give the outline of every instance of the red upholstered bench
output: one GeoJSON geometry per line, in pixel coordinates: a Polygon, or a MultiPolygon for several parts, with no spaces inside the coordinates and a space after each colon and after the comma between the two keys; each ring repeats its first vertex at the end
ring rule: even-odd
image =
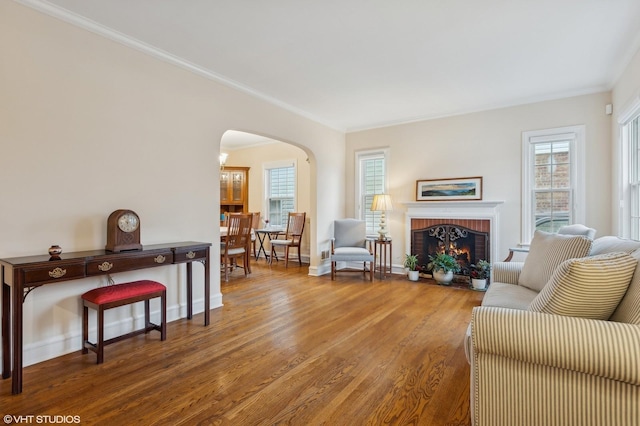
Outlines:
{"type": "Polygon", "coordinates": [[[143,333],[147,333],[153,330],[160,331],[162,341],[166,340],[166,287],[162,284],[149,280],[137,281],[103,287],[88,291],[81,296],[83,300],[83,344],[82,353],[87,354],[89,349],[97,354],[97,364],[103,363],[104,357],[104,346],[143,333]],[[104,341],[104,310],[135,303],[140,301],[145,301],[145,328],[104,341]],[[98,330],[98,343],[91,343],[88,339],[88,307],[97,310],[98,330]],[[161,297],[161,324],[157,325],[150,322],[150,311],[149,300],[157,297],[161,297]]]}

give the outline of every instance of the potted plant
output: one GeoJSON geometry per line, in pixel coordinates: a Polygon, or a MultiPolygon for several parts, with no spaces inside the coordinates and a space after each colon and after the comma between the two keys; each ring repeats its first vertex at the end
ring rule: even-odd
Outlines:
{"type": "Polygon", "coordinates": [[[491,265],[488,261],[484,260],[480,260],[475,264],[470,265],[470,272],[471,278],[472,288],[478,290],[486,290],[487,279],[489,278],[491,269],[491,265]]]}
{"type": "Polygon", "coordinates": [[[445,253],[440,253],[435,256],[429,256],[430,261],[428,267],[432,272],[434,280],[439,284],[444,285],[449,285],[452,281],[454,272],[460,272],[460,267],[455,258],[445,253]]]}
{"type": "Polygon", "coordinates": [[[405,254],[404,267],[407,268],[409,280],[414,281],[418,281],[419,277],[418,256],[419,255],[405,254]]]}

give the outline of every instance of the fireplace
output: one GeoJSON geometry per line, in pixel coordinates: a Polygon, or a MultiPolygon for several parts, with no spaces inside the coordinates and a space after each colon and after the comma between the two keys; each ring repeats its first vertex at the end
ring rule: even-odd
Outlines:
{"type": "MultiPolygon", "coordinates": [[[[447,253],[456,260],[460,267],[459,275],[469,276],[471,265],[482,259],[491,261],[490,257],[489,232],[484,230],[488,225],[488,221],[471,221],[481,223],[474,229],[444,220],[442,222],[425,228],[411,229],[411,249],[413,254],[417,254],[422,268],[422,272],[429,272],[426,267],[430,257],[440,253],[447,253]]],[[[421,226],[413,223],[412,227],[416,225],[421,226]]],[[[416,221],[423,222],[421,219],[416,221]]]]}
{"type": "Polygon", "coordinates": [[[492,262],[498,260],[499,222],[499,207],[504,201],[495,201],[475,200],[473,201],[437,202],[412,202],[404,203],[407,208],[405,235],[406,253],[418,254],[420,266],[429,262],[428,256],[446,250],[455,254],[466,276],[470,265],[482,259],[492,262]]]}

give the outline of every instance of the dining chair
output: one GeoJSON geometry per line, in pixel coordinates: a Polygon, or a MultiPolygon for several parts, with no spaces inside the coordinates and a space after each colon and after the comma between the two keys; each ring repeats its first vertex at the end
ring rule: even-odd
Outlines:
{"type": "Polygon", "coordinates": [[[242,259],[242,263],[245,277],[250,270],[249,263],[249,253],[248,251],[250,242],[252,214],[229,214],[227,221],[227,233],[224,241],[221,241],[221,264],[224,268],[225,276],[225,281],[228,282],[230,270],[234,269],[238,264],[238,259],[242,259]]]}
{"type": "Polygon", "coordinates": [[[285,253],[284,252],[285,268],[288,267],[289,251],[291,247],[297,247],[298,251],[298,257],[299,265],[302,266],[300,251],[300,246],[306,218],[306,212],[296,213],[298,212],[290,212],[288,216],[287,228],[284,234],[285,239],[270,239],[271,247],[270,263],[276,255],[275,251],[276,247],[284,247],[285,253]]]}

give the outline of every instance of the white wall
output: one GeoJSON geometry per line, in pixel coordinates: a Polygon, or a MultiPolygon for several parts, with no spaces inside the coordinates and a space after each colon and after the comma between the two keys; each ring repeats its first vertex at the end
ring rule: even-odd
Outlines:
{"type": "Polygon", "coordinates": [[[499,208],[500,222],[498,254],[502,258],[506,257],[508,248],[520,243],[521,227],[521,133],[525,131],[581,124],[586,124],[586,177],[587,199],[586,225],[598,229],[598,236],[611,233],[611,217],[609,188],[611,184],[610,117],[605,114],[605,105],[611,101],[609,92],[474,113],[347,134],[346,172],[347,215],[355,215],[354,175],[355,155],[356,151],[378,147],[390,147],[389,190],[394,202],[394,211],[387,214],[394,243],[394,265],[400,265],[405,252],[405,208],[401,203],[415,201],[416,180],[479,176],[483,177],[483,199],[493,201],[501,200],[505,202],[499,208]]]}
{"type": "MultiPolygon", "coordinates": [[[[310,159],[310,192],[324,202],[310,201],[315,222],[311,224],[311,272],[318,270],[317,247],[329,241],[331,220],[344,214],[343,187],[344,165],[344,134],[203,77],[11,1],[1,1],[0,6],[0,164],[2,203],[0,210],[0,258],[44,253],[51,244],[59,244],[67,252],[105,247],[106,219],[117,208],[130,208],[141,216],[142,244],[189,240],[212,242],[212,307],[221,305],[218,263],[219,168],[220,139],[229,128],[263,135],[304,147],[310,159]]],[[[80,294],[103,283],[105,279],[88,279],[45,286],[30,293],[24,304],[25,365],[79,349],[81,322],[80,294]]],[[[169,320],[185,314],[184,265],[113,275],[118,283],[143,276],[168,284],[169,320]]],[[[202,267],[194,267],[196,311],[202,311],[202,267]]],[[[111,325],[142,313],[123,309],[106,316],[111,325]]]]}

